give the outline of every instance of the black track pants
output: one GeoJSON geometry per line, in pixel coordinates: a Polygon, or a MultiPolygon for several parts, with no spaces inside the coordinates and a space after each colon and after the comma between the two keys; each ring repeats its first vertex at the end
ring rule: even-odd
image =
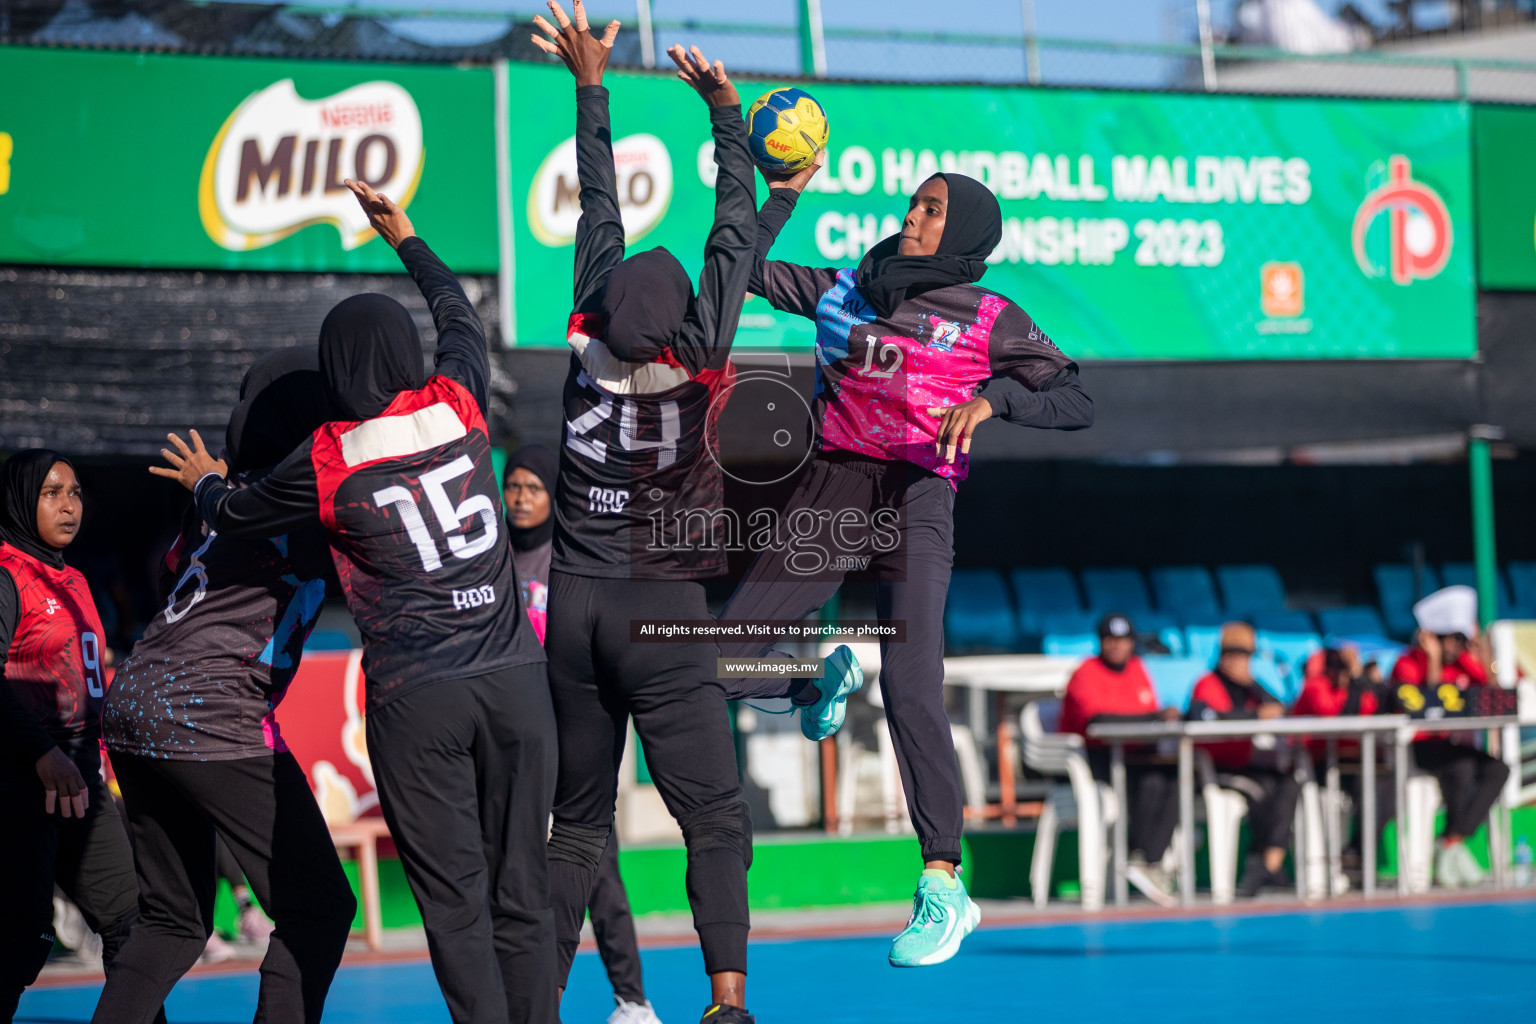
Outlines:
{"type": "Polygon", "coordinates": [[[1239,772],[1219,776],[1222,786],[1242,792],[1249,805],[1250,851],[1260,851],[1270,848],[1284,848],[1289,846],[1300,789],[1293,772],[1250,765],[1239,772]]]}
{"type": "Polygon", "coordinates": [[[586,577],[552,572],[546,645],[559,734],[560,767],[549,853],[562,987],[579,939],[579,930],[614,814],[618,774],[629,718],[633,718],[653,781],[683,833],[688,852],[686,886],[707,972],[745,971],[748,929],[747,875],[751,854],[750,820],[742,796],[725,694],[717,678],[717,647],[712,643],[631,643],[630,619],[653,617],[708,619],[703,586],[691,581],[637,581],[586,577]]]}
{"type": "Polygon", "coordinates": [[[262,963],[256,1022],[319,1022],[329,987],[342,956],[357,905],[301,766],[290,753],[222,761],[161,760],[120,753],[112,759],[122,792],[139,880],[142,917],[119,958],[118,970],[108,977],[93,1020],[98,1024],[132,1024],[149,1021],[181,976],[196,962],[211,931],[217,880],[215,845],[221,839],[263,908],[276,925],[262,963]]]}
{"type": "MultiPolygon", "coordinates": [[[[943,696],[944,611],[953,560],[953,487],[941,477],[911,465],[833,453],[817,458],[806,472],[781,516],[788,523],[796,514],[821,516],[822,532],[815,539],[828,556],[867,557],[876,578],[876,607],[880,620],[905,623],[905,642],[882,642],[879,683],[911,818],[925,859],[960,862],[964,796],[943,696]],[[879,511],[895,514],[883,531],[839,528],[840,516],[871,518],[879,511]]],[[[720,622],[766,619],[800,620],[819,609],[837,591],[846,572],[834,562],[823,566],[810,541],[760,553],[721,613],[720,622]]],[[[731,698],[787,696],[797,691],[798,680],[726,680],[731,698]]],[[[720,645],[724,657],[763,657],[773,645],[753,641],[720,645]]]]}
{"type": "Polygon", "coordinates": [[[1509,768],[1504,762],[1472,747],[1440,739],[1424,739],[1412,743],[1415,762],[1420,769],[1434,775],[1439,783],[1447,812],[1444,833],[1464,837],[1472,835],[1488,816],[1509,776],[1509,768]]]}
{"type": "MultiPolygon", "coordinates": [[[[1129,763],[1125,765],[1127,796],[1129,805],[1128,834],[1128,850],[1141,852],[1149,863],[1155,863],[1163,857],[1177,828],[1179,813],[1178,802],[1177,767],[1170,765],[1129,763]]],[[[1092,746],[1087,753],[1094,779],[1108,784],[1111,780],[1111,755],[1109,750],[1092,746]]]]}
{"type": "Polygon", "coordinates": [[[440,682],[413,691],[370,712],[365,718],[368,747],[384,813],[425,925],[432,964],[455,1024],[554,1024],[557,1020],[554,944],[545,849],[556,764],[554,721],[544,664],[512,667],[478,678],[440,682]]]}
{"type": "MultiPolygon", "coordinates": [[[[116,975],[119,955],[138,917],[138,889],[130,848],[116,804],[100,776],[100,758],[95,739],[66,748],[88,784],[89,806],[84,819],[44,814],[45,793],[33,766],[0,762],[0,911],[0,1022],[10,1023],[24,989],[35,980],[53,947],[53,899],[55,884],[76,904],[89,927],[103,938],[103,962],[109,979],[116,975]]],[[[165,1020],[157,1002],[149,1017],[165,1020]]]]}
{"type": "Polygon", "coordinates": [[[589,913],[598,950],[615,996],[628,1002],[645,1003],[641,964],[635,930],[626,891],[619,872],[617,835],[611,833],[604,849],[594,881],[589,902],[589,913]]]}

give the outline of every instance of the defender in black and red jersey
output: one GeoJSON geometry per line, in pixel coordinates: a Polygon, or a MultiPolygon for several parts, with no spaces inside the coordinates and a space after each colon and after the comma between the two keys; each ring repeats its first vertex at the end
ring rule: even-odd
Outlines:
{"type": "Polygon", "coordinates": [[[365,186],[349,182],[379,233],[394,246],[426,299],[437,329],[436,373],[424,380],[417,328],[403,305],[381,294],[349,297],[331,311],[320,330],[319,361],[328,392],[343,420],[324,425],[265,478],[241,490],[222,480],[225,466],[172,436],[180,454],[165,453],[174,470],[156,470],[193,488],[203,519],[222,536],[265,536],[319,519],[326,529],[337,573],[363,637],[368,746],[382,807],[424,919],[436,974],[455,1022],[553,1021],[557,1018],[551,917],[544,847],[555,773],[554,722],[542,650],[520,606],[509,546],[501,532],[502,514],[485,420],[489,364],[483,327],[455,277],[419,238],[399,206],[365,186]]]}
{"type": "Polygon", "coordinates": [[[578,171],[582,211],[575,242],[575,303],[568,336],[573,353],[564,393],[566,428],[560,463],[546,643],[560,735],[560,768],[549,857],[563,987],[576,947],[589,893],[613,821],[617,774],[631,715],[660,795],[681,827],[688,849],[687,888],[711,986],[710,1024],[751,1020],[743,1009],[748,929],[746,875],[751,853],[750,820],[743,802],[724,692],[716,679],[717,647],[712,643],[633,644],[629,622],[651,614],[708,619],[702,580],[724,573],[724,551],[698,522],[692,537],[653,539],[653,514],[722,508],[722,473],[715,459],[713,422],[733,373],[728,354],[748,282],[755,236],[754,181],[739,97],[720,64],[674,46],[672,57],[709,106],[718,172],[715,215],[696,298],[687,272],[661,248],[626,258],[603,73],[618,23],[599,41],[591,36],[579,2],[574,25],[551,3],[560,30],[536,18],[552,41],[534,40],[563,59],[576,78],[578,171]]]}
{"type": "Polygon", "coordinates": [[[35,980],[53,947],[53,897],[56,884],[78,906],[89,927],[100,935],[107,977],[117,976],[120,953],[138,916],[138,888],[128,838],[100,772],[100,715],[105,686],[101,622],[84,575],[64,563],[62,551],[77,535],[83,510],[81,490],[72,465],[50,449],[31,449],[15,453],[0,466],[0,823],[0,1021],[10,1022],[24,989],[35,980]]]}
{"type": "MultiPolygon", "coordinates": [[[[221,838],[276,926],[262,963],[258,1018],[318,1022],[356,910],[356,902],[301,766],[284,743],[274,714],[299,666],[304,645],[335,577],[323,529],[315,521],[273,537],[231,537],[210,530],[192,505],[161,567],[161,607],[115,675],[103,712],[103,733],[121,791],[134,850],[143,917],[120,956],[127,968],[107,980],[93,1019],[104,1024],[145,1022],[204,950],[216,891],[215,835],[221,838]]],[[[226,456],[238,487],[252,486],[333,415],[313,347],[282,349],[259,358],[246,375],[228,426],[226,456]]]]}

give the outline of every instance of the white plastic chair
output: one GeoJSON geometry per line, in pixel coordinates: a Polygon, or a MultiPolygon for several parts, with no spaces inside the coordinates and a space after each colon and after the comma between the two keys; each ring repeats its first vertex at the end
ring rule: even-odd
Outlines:
{"type": "MultiPolygon", "coordinates": [[[[1435,822],[1437,812],[1443,802],[1443,795],[1437,780],[1433,775],[1420,770],[1410,761],[1406,790],[1406,807],[1398,814],[1406,858],[1407,889],[1410,894],[1422,894],[1428,892],[1433,881],[1433,868],[1436,843],[1435,822]]],[[[1491,808],[1488,819],[1488,847],[1494,880],[1499,882],[1512,854],[1509,817],[1502,796],[1491,808]]]]}
{"type": "Polygon", "coordinates": [[[1044,775],[1066,779],[1050,787],[1038,825],[1030,872],[1031,890],[1036,908],[1046,907],[1057,833],[1062,826],[1077,825],[1079,836],[1079,865],[1083,910],[1096,911],[1104,907],[1110,846],[1107,831],[1118,819],[1120,810],[1111,786],[1094,780],[1084,752],[1084,741],[1078,734],[1047,732],[1042,721],[1042,705],[1053,714],[1059,707],[1059,702],[1042,700],[1027,703],[1019,716],[1023,764],[1044,775]]]}
{"type": "MultiPolygon", "coordinates": [[[[845,727],[837,734],[839,834],[850,835],[858,812],[861,783],[868,774],[875,773],[885,831],[889,833],[913,830],[906,809],[906,801],[878,683],[882,663],[879,644],[874,643],[849,644],[864,673],[864,686],[854,700],[861,699],[882,712],[873,725],[875,745],[872,750],[854,743],[851,729],[845,727]]],[[[951,724],[951,732],[967,804],[975,809],[985,807],[985,768],[974,735],[968,726],[951,724]]],[[[823,643],[817,655],[825,658],[839,645],[835,643],[823,643]]]]}
{"type": "MultiPolygon", "coordinates": [[[[1208,753],[1196,750],[1196,764],[1206,811],[1208,860],[1213,905],[1228,905],[1234,901],[1239,860],[1238,842],[1241,823],[1248,812],[1248,800],[1241,791],[1222,786],[1208,753]]],[[[1329,881],[1321,795],[1303,751],[1296,751],[1302,758],[1296,769],[1300,777],[1301,787],[1292,831],[1292,846],[1298,898],[1319,899],[1325,895],[1329,881]]]]}

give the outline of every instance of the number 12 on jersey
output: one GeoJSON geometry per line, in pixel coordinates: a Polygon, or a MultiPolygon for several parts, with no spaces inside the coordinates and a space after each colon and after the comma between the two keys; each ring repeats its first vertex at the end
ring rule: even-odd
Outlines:
{"type": "MultiPolygon", "coordinates": [[[[455,507],[446,490],[446,483],[472,471],[473,463],[467,454],[450,463],[422,474],[420,482],[436,518],[446,537],[449,550],[456,558],[467,560],[491,548],[498,539],[497,510],[491,498],[483,494],[472,494],[455,507]],[[484,528],[480,536],[472,540],[458,531],[466,527],[463,521],[479,514],[484,528]]],[[[431,573],[442,567],[439,548],[412,493],[405,487],[396,485],[374,492],[373,499],[378,508],[395,505],[408,536],[420,554],[424,570],[431,573]]]]}

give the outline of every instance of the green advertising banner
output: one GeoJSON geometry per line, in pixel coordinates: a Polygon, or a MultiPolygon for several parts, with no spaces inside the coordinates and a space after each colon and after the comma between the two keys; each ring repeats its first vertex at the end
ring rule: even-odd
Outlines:
{"type": "MultiPolygon", "coordinates": [[[[817,83],[809,88],[828,111],[830,159],[773,249],[772,258],[822,266],[851,266],[878,240],[897,231],[909,194],[934,170],[956,170],[984,179],[1001,199],[1006,230],[983,284],[1021,303],[1074,358],[1121,359],[1408,357],[1466,358],[1475,354],[1469,111],[1459,104],[1234,97],[1016,88],[817,83]]],[[[574,88],[564,68],[515,63],[509,70],[518,344],[562,344],[570,299],[572,240],[579,211],[574,154],[574,88]]],[[[609,73],[618,182],[630,242],[639,249],[664,244],[696,273],[711,218],[713,169],[706,108],[673,77],[609,73]]],[[[759,297],[745,304],[737,345],[804,349],[813,339],[812,324],[776,313],[759,297]]],[[[769,86],[743,81],[738,85],[747,103],[769,86]]]]}
{"type": "Polygon", "coordinates": [[[360,177],[404,204],[420,231],[449,265],[462,272],[495,272],[498,264],[493,90],[491,70],[114,53],[0,47],[0,262],[304,271],[398,271],[399,262],[368,225],[341,179],[360,177]]]}
{"type": "Polygon", "coordinates": [[[1474,116],[1479,282],[1482,287],[1491,289],[1536,290],[1536,180],[1532,176],[1532,167],[1536,165],[1536,109],[1477,107],[1474,116]]]}

